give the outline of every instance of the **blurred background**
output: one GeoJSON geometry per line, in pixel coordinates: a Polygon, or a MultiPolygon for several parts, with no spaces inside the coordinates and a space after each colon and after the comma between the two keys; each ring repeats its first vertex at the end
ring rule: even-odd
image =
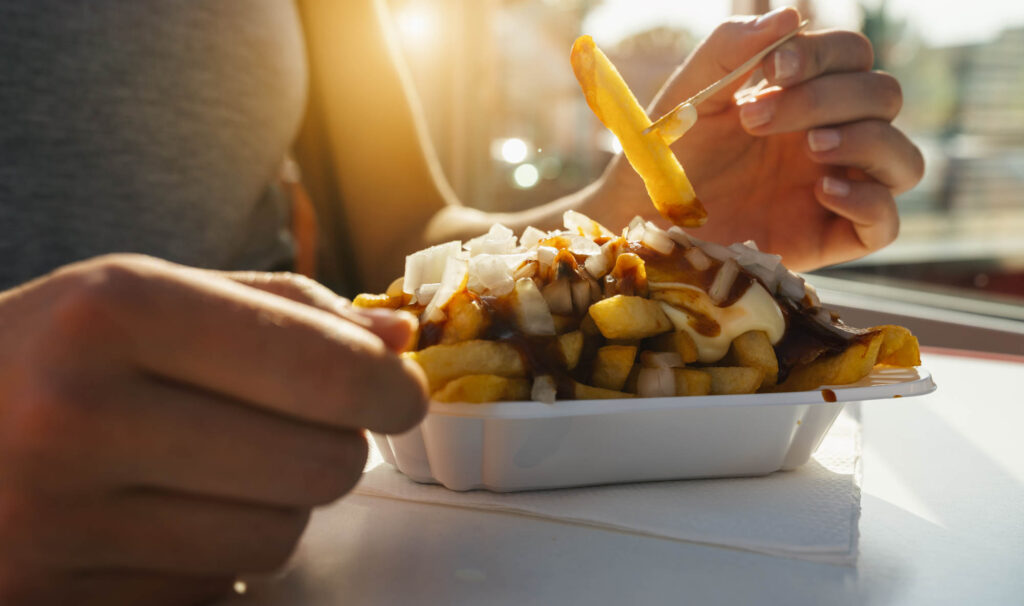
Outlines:
{"type": "Polygon", "coordinates": [[[895,244],[864,259],[815,272],[826,282],[908,301],[1024,321],[1024,3],[995,0],[806,0],[795,2],[742,0],[389,0],[440,159],[455,190],[466,203],[491,211],[520,209],[569,193],[596,178],[617,148],[615,139],[593,119],[568,65],[568,51],[575,37],[586,32],[606,51],[645,106],[672,70],[715,25],[732,14],[753,14],[791,3],[818,28],[839,27],[861,31],[874,42],[877,68],[893,73],[902,83],[906,103],[897,122],[924,152],[928,169],[920,186],[900,197],[902,232],[895,244]]]}

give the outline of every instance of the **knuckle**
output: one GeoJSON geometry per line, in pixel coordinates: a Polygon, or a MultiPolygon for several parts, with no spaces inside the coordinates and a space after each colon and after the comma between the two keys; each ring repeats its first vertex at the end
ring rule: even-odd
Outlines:
{"type": "Polygon", "coordinates": [[[64,293],[61,299],[54,307],[51,328],[58,338],[80,338],[105,334],[118,315],[131,305],[140,285],[146,279],[140,269],[140,255],[107,255],[82,264],[75,270],[64,276],[64,293]]]}
{"type": "Polygon", "coordinates": [[[5,454],[11,457],[13,461],[25,463],[32,461],[45,465],[61,452],[78,444],[85,430],[79,404],[85,396],[67,380],[60,377],[48,377],[46,381],[41,379],[27,382],[18,393],[16,405],[12,406],[5,418],[3,437],[5,454]]]}

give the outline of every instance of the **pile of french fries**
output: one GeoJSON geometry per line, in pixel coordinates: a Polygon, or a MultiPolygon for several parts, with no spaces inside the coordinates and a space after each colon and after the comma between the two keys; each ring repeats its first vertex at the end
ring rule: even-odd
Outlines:
{"type": "Polygon", "coordinates": [[[810,286],[780,265],[776,256],[759,253],[750,243],[725,247],[699,241],[677,228],[666,231],[638,219],[618,236],[583,215],[568,211],[563,231],[543,232],[529,228],[520,240],[501,226],[464,245],[456,241],[410,255],[405,276],[394,281],[384,294],[357,296],[353,305],[409,311],[420,320],[415,348],[403,354],[423,367],[434,401],[474,403],[529,400],[588,399],[709,395],[808,390],[856,382],[878,365],[913,366],[919,364],[918,342],[905,327],[882,326],[867,330],[848,329],[822,306],[810,286]],[[783,308],[796,309],[825,335],[835,333],[843,345],[841,351],[823,350],[811,360],[782,369],[775,350],[789,331],[798,330],[793,310],[786,321],[783,308]],[[744,296],[721,302],[720,308],[700,288],[680,283],[698,267],[715,278],[726,272],[747,285],[746,293],[763,293],[750,304],[744,296]],[[706,335],[729,334],[733,323],[766,317],[722,344],[706,335]],[[735,307],[746,304],[750,312],[732,316],[735,307]]]}

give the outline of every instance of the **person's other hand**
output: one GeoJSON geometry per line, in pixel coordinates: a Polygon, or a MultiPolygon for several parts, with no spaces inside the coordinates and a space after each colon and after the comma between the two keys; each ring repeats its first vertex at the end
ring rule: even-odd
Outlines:
{"type": "Polygon", "coordinates": [[[0,604],[194,604],[230,590],[237,573],[269,571],[281,566],[292,552],[313,507],[333,501],[350,490],[360,477],[368,453],[363,428],[392,433],[414,427],[426,410],[425,383],[421,372],[395,355],[412,337],[410,321],[399,314],[359,311],[310,280],[283,274],[228,274],[191,269],[145,257],[117,255],[74,264],[0,296],[0,604]]]}
{"type": "MultiPolygon", "coordinates": [[[[754,239],[761,249],[782,255],[790,269],[804,270],[856,258],[888,245],[897,236],[899,223],[894,196],[913,187],[923,176],[923,161],[920,151],[892,122],[902,105],[902,92],[895,78],[871,69],[874,57],[870,43],[858,33],[843,31],[801,33],[767,56],[761,68],[769,86],[752,99],[737,102],[733,97],[740,83],[698,106],[699,122],[672,146],[709,213],[706,226],[688,231],[701,238],[724,243],[754,239]]],[[[703,42],[673,76],[653,103],[649,113],[654,119],[722,77],[799,24],[800,16],[790,7],[756,18],[740,18],[723,23],[703,42]]],[[[656,215],[640,180],[620,155],[609,166],[595,216],[624,225],[637,212],[652,217],[656,215]]]]}

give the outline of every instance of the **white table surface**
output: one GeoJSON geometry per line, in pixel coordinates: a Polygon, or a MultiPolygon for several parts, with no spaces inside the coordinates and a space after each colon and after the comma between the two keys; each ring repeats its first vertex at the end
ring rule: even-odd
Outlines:
{"type": "Polygon", "coordinates": [[[223,605],[448,604],[986,604],[1024,604],[1024,363],[926,352],[923,362],[940,388],[924,397],[864,403],[863,408],[863,487],[859,558],[855,567],[818,564],[513,515],[406,502],[355,495],[317,513],[288,568],[272,578],[248,579],[247,594],[224,601],[223,605]]]}

